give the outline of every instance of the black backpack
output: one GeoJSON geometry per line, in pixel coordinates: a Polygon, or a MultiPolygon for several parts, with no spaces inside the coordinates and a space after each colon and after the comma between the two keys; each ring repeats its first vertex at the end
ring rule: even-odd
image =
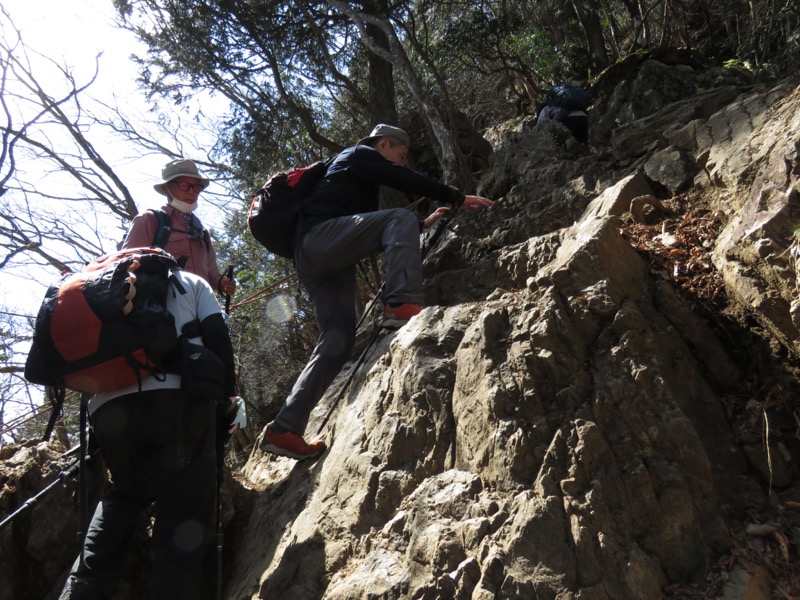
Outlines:
{"type": "Polygon", "coordinates": [[[132,248],[99,257],[79,272],[65,275],[48,289],[35,322],[32,344],[25,366],[24,377],[32,383],[90,393],[111,392],[141,381],[147,374],[165,374],[179,347],[174,318],[166,307],[167,294],[174,288],[180,293],[186,293],[173,273],[180,267],[170,254],[155,248],[132,248]]]}
{"type": "Polygon", "coordinates": [[[293,258],[295,232],[300,211],[314,198],[312,193],[315,187],[324,177],[330,162],[319,161],[308,166],[274,174],[266,182],[262,187],[255,191],[248,213],[248,226],[255,239],[274,254],[286,258],[293,258]]]}
{"type": "Polygon", "coordinates": [[[547,92],[545,100],[546,104],[557,107],[562,109],[556,117],[556,120],[560,121],[567,116],[570,111],[585,111],[591,104],[591,96],[583,89],[579,87],[564,84],[560,84],[551,87],[547,92]]]}

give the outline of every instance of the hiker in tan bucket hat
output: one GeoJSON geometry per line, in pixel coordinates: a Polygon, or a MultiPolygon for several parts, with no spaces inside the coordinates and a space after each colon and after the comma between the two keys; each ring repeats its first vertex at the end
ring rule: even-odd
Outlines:
{"type": "Polygon", "coordinates": [[[218,265],[215,251],[208,232],[194,213],[201,191],[207,187],[211,180],[200,173],[194,161],[183,158],[168,162],[162,169],[160,181],[153,186],[158,193],[167,197],[167,203],[158,210],[149,209],[136,216],[121,248],[157,246],[172,254],[187,271],[197,274],[207,280],[214,290],[221,294],[233,295],[236,288],[235,281],[222,275],[218,265]]]}

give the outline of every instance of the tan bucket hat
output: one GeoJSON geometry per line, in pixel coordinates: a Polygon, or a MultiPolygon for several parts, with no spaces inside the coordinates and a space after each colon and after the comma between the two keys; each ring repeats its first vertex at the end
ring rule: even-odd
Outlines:
{"type": "Polygon", "coordinates": [[[187,159],[177,159],[169,162],[162,168],[161,176],[162,180],[153,186],[156,191],[161,194],[167,196],[166,184],[171,181],[179,177],[191,177],[197,179],[202,183],[204,187],[208,186],[210,179],[199,173],[197,166],[194,161],[187,159]]]}

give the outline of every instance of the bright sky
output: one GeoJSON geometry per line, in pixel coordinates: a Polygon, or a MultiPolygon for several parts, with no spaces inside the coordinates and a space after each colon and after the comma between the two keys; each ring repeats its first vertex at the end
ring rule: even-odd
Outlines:
{"type": "MultiPolygon", "coordinates": [[[[88,89],[89,95],[111,104],[115,96],[126,116],[134,120],[138,117],[154,119],[142,93],[136,87],[137,67],[129,58],[131,54],[144,54],[143,47],[132,34],[114,26],[115,15],[112,0],[3,0],[3,4],[22,35],[23,40],[28,47],[71,67],[79,84],[87,82],[94,72],[96,55],[100,53],[98,78],[88,89]]],[[[92,136],[91,129],[86,135],[108,161],[131,191],[140,210],[161,206],[163,198],[154,192],[152,186],[158,179],[161,168],[167,159],[160,155],[143,155],[140,150],[132,146],[125,147],[119,140],[109,140],[107,136],[92,136]]],[[[34,284],[31,292],[22,280],[35,278],[0,272],[0,304],[13,309],[25,308],[25,312],[36,311],[47,285],[52,279],[34,284]],[[31,294],[37,299],[31,301],[31,294]]],[[[197,215],[208,225],[213,225],[218,215],[201,202],[197,215]]],[[[116,239],[120,232],[114,231],[109,234],[116,239]]],[[[204,112],[209,108],[204,103],[204,112]]]]}
{"type": "Polygon", "coordinates": [[[135,66],[129,58],[132,53],[143,53],[142,48],[131,33],[115,27],[112,0],[4,0],[4,4],[27,46],[72,68],[78,82],[86,82],[94,72],[96,56],[101,53],[98,79],[88,90],[92,95],[108,100],[114,95],[132,101],[134,106],[144,107],[143,97],[137,90],[135,81],[138,74],[135,66]]]}
{"type": "Polygon", "coordinates": [[[92,58],[98,49],[112,55],[117,54],[117,58],[126,58],[132,37],[113,28],[114,16],[112,0],[6,0],[4,4],[28,44],[35,48],[47,48],[52,59],[61,56],[77,59],[82,54],[87,58],[92,58]],[[112,43],[116,37],[117,43],[112,43]]]}

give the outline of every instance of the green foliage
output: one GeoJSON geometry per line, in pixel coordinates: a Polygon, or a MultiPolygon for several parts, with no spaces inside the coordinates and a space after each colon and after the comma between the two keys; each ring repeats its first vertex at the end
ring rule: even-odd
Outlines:
{"type": "Polygon", "coordinates": [[[238,289],[232,300],[232,309],[229,323],[236,356],[240,394],[260,407],[260,412],[273,417],[292,385],[294,378],[304,365],[316,339],[316,329],[307,297],[298,286],[291,262],[268,253],[250,234],[246,224],[248,196],[244,196],[238,201],[241,207],[226,220],[223,234],[213,234],[220,264],[233,264],[238,289]],[[276,283],[289,277],[288,281],[275,288],[276,283]]]}
{"type": "Polygon", "coordinates": [[[297,119],[286,114],[286,118],[276,118],[274,111],[266,111],[262,118],[251,119],[251,115],[243,114],[241,110],[237,110],[235,115],[226,122],[221,132],[221,144],[226,148],[230,162],[235,166],[237,178],[242,186],[242,191],[252,191],[265,181],[272,172],[312,162],[322,156],[322,150],[313,144],[297,119]]]}
{"type": "Polygon", "coordinates": [[[775,69],[773,64],[767,63],[763,63],[756,65],[748,60],[743,61],[739,59],[730,59],[723,62],[723,67],[730,69],[748,73],[759,79],[766,80],[771,80],[775,78],[775,69]]]}

